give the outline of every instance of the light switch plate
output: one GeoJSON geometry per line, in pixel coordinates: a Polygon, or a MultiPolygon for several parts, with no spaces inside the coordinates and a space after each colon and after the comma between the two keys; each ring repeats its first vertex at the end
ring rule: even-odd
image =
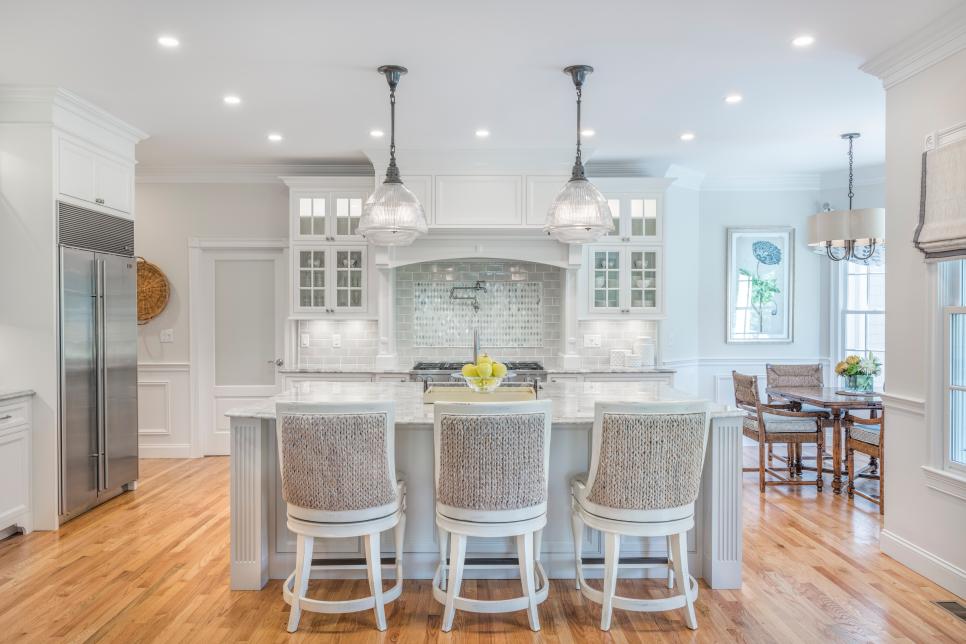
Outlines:
{"type": "Polygon", "coordinates": [[[164,329],[160,331],[160,343],[174,343],[174,333],[173,329],[164,329]]]}
{"type": "Polygon", "coordinates": [[[332,348],[340,348],[342,345],[342,339],[340,334],[332,334],[332,348]]]}
{"type": "Polygon", "coordinates": [[[310,334],[306,333],[302,333],[300,336],[300,348],[310,348],[310,334]]]}
{"type": "Polygon", "coordinates": [[[596,334],[584,334],[584,347],[601,347],[601,336],[596,334]]]}

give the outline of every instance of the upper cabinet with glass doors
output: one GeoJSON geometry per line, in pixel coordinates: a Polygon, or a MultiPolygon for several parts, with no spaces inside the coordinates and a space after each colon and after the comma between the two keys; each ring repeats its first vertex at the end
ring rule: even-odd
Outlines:
{"type": "Polygon", "coordinates": [[[647,243],[661,241],[663,232],[662,220],[663,208],[663,194],[619,194],[605,193],[614,219],[614,230],[601,241],[611,242],[624,242],[647,243]]]}
{"type": "Polygon", "coordinates": [[[374,180],[370,177],[292,177],[284,179],[290,187],[290,238],[293,242],[364,241],[357,231],[364,204],[372,190],[374,180]]]}

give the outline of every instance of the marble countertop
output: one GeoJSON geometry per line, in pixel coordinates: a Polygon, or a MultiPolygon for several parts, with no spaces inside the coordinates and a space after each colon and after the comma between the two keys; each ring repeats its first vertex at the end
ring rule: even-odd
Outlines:
{"type": "MultiPolygon", "coordinates": [[[[368,402],[392,399],[396,404],[396,424],[433,425],[433,405],[423,403],[423,384],[416,382],[333,382],[317,381],[302,383],[297,387],[276,396],[273,401],[229,410],[225,416],[241,418],[275,419],[275,402],[320,402],[329,401],[352,402],[368,402]]],[[[561,424],[585,424],[593,422],[595,401],[625,402],[663,402],[696,401],[700,399],[657,382],[635,382],[579,383],[567,382],[549,384],[540,389],[540,398],[553,400],[553,422],[561,424]]],[[[744,416],[744,411],[710,402],[712,417],[727,417],[744,416]]]]}
{"type": "MultiPolygon", "coordinates": [[[[297,368],[280,368],[279,372],[285,374],[339,374],[343,373],[358,374],[408,374],[411,370],[400,368],[350,367],[299,367],[297,368]]],[[[590,374],[601,374],[640,373],[644,374],[653,373],[675,373],[675,369],[659,367],[603,367],[592,369],[573,369],[551,368],[546,370],[548,374],[573,374],[577,375],[590,374]]]]}
{"type": "Polygon", "coordinates": [[[27,396],[33,396],[35,392],[29,389],[23,389],[19,390],[15,389],[0,389],[0,402],[16,398],[27,396]]]}

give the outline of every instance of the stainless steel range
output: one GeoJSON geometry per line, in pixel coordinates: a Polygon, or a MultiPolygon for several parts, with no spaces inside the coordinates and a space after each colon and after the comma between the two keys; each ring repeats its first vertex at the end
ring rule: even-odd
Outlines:
{"type": "MultiPolygon", "coordinates": [[[[448,362],[417,362],[409,372],[411,381],[435,382],[449,381],[454,373],[459,373],[465,362],[446,361],[448,362]]],[[[519,382],[545,382],[547,378],[547,372],[539,362],[533,361],[504,361],[508,371],[508,380],[519,382]]]]}

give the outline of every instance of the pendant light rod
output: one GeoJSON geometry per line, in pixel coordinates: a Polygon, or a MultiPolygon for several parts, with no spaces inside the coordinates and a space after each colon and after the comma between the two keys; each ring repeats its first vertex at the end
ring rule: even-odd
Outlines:
{"type": "Polygon", "coordinates": [[[395,152],[396,150],[394,132],[395,128],[395,107],[396,103],[395,92],[402,75],[408,73],[408,69],[402,66],[396,65],[384,65],[379,67],[377,71],[385,76],[390,89],[390,159],[384,183],[402,183],[399,171],[396,163],[395,152]]]}
{"type": "Polygon", "coordinates": [[[853,200],[854,196],[853,187],[853,166],[854,162],[853,147],[853,141],[862,135],[859,133],[845,133],[840,135],[842,139],[848,139],[849,175],[848,192],[849,206],[849,210],[853,210],[853,200]]]}
{"type": "Polygon", "coordinates": [[[576,157],[572,172],[571,181],[585,179],[585,171],[582,163],[581,136],[581,118],[582,96],[582,87],[588,75],[594,71],[592,66],[588,65],[572,65],[564,68],[563,72],[571,75],[576,91],[577,121],[577,128],[576,157]]]}

